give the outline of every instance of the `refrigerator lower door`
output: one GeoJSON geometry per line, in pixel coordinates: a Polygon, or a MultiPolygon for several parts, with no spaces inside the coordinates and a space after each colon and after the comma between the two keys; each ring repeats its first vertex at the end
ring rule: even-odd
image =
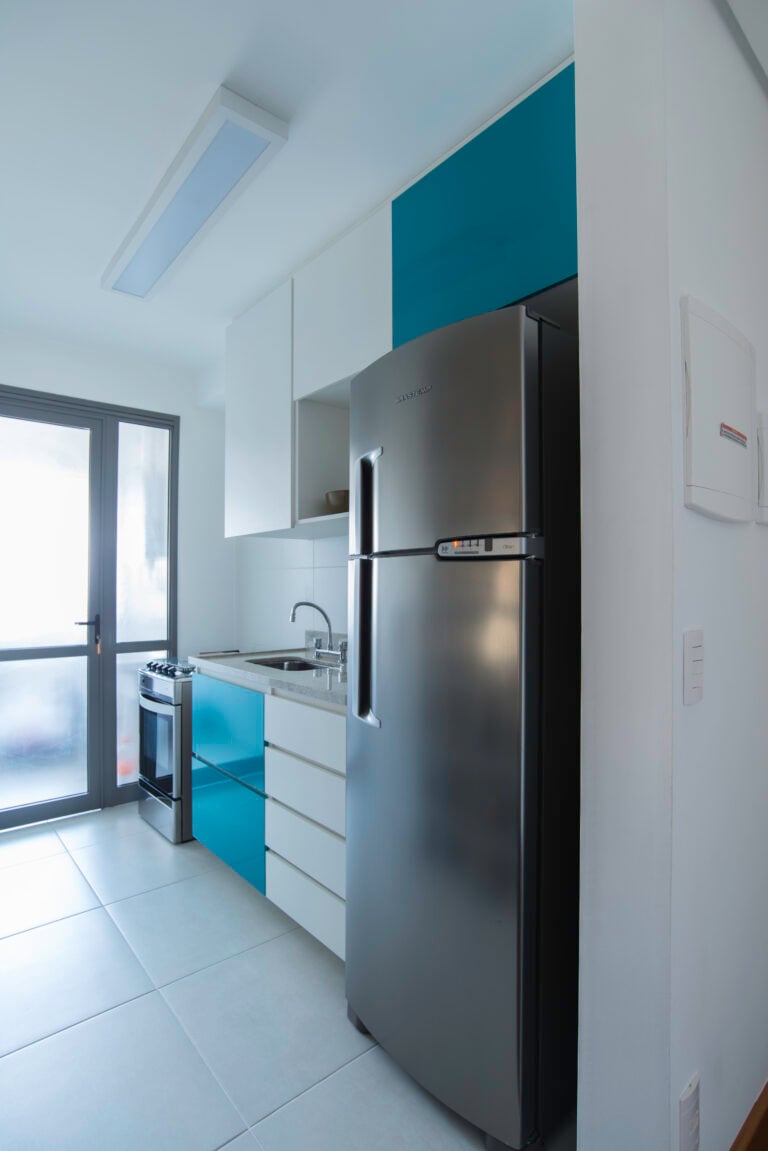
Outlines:
{"type": "Polygon", "coordinates": [[[530,561],[441,562],[428,554],[353,561],[351,594],[358,627],[350,672],[347,797],[347,996],[350,1007],[378,1041],[418,1082],[466,1119],[513,1148],[525,1146],[534,1132],[535,1052],[535,983],[534,979],[538,642],[541,565],[530,561]]]}

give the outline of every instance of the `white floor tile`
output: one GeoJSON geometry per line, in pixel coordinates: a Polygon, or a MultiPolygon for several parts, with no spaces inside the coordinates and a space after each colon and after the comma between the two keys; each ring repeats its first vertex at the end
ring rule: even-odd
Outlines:
{"type": "Polygon", "coordinates": [[[244,951],[295,928],[295,923],[244,880],[226,867],[219,867],[198,876],[109,905],[109,912],[158,987],[244,951]]]}
{"type": "Polygon", "coordinates": [[[66,853],[47,858],[0,869],[0,938],[99,906],[99,901],[78,869],[66,853]]]}
{"type": "Polygon", "coordinates": [[[0,940],[0,1056],[86,1019],[152,990],[152,983],[104,909],[99,908],[0,940]]]}
{"type": "Polygon", "coordinates": [[[63,853],[66,849],[54,830],[49,827],[40,827],[24,828],[0,833],[0,867],[10,866],[63,853]]]}
{"type": "Polygon", "coordinates": [[[129,835],[147,828],[147,824],[138,816],[138,803],[130,803],[56,821],[53,826],[67,849],[74,850],[100,841],[113,839],[117,836],[129,835]]]}
{"type": "Polygon", "coordinates": [[[480,1131],[461,1120],[424,1091],[380,1049],[376,1048],[348,1065],[256,1126],[254,1132],[265,1151],[349,1151],[469,1151],[482,1151],[484,1141],[480,1131]]]}
{"type": "Polygon", "coordinates": [[[83,848],[71,851],[71,855],[103,903],[109,903],[188,878],[221,864],[214,856],[198,843],[172,844],[152,828],[143,823],[139,833],[105,839],[83,848]]]}
{"type": "Polygon", "coordinates": [[[215,1151],[245,1128],[242,1121],[157,993],[150,994],[5,1057],[0,1064],[0,1109],[3,1151],[166,1151],[215,1151]]]}
{"type": "Polygon", "coordinates": [[[373,1041],[357,1032],[347,1019],[342,963],[325,948],[301,930],[296,930],[236,957],[166,987],[162,992],[210,1067],[249,1124],[253,1124],[370,1047],[373,1041]]]}

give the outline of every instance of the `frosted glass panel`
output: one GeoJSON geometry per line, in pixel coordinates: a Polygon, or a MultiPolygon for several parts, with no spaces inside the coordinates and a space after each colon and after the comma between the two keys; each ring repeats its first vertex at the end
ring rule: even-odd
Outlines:
{"type": "Polygon", "coordinates": [[[138,712],[138,669],[151,659],[167,659],[167,651],[161,651],[121,654],[116,656],[116,702],[117,706],[116,721],[117,748],[116,769],[117,775],[116,782],[120,787],[138,780],[139,735],[138,712]]]}
{"type": "Polygon", "coordinates": [[[0,565],[0,645],[3,649],[84,644],[91,639],[90,629],[75,627],[73,621],[86,619],[88,598],[89,460],[90,430],[0,416],[0,538],[4,560],[0,565]]]}
{"type": "Polygon", "coordinates": [[[0,810],[84,793],[87,789],[87,656],[52,659],[0,662],[0,810]]]}
{"type": "Polygon", "coordinates": [[[136,424],[120,423],[118,450],[117,593],[117,643],[147,640],[168,635],[168,517],[169,495],[169,430],[136,424]]]}

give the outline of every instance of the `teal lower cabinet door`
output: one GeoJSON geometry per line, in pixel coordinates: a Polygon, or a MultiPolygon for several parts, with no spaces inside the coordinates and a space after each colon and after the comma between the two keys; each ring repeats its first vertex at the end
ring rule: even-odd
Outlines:
{"type": "Polygon", "coordinates": [[[261,693],[215,679],[204,674],[199,674],[193,677],[192,710],[193,726],[192,751],[195,756],[222,769],[227,774],[241,779],[260,790],[263,786],[264,728],[264,697],[261,693]]]}
{"type": "Polygon", "coordinates": [[[194,756],[192,760],[192,804],[193,834],[201,843],[264,894],[265,888],[265,799],[261,793],[194,756]]]}

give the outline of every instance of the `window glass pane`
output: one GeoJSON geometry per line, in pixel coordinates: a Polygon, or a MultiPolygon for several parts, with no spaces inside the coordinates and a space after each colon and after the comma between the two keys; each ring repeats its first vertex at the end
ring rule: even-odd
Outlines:
{"type": "Polygon", "coordinates": [[[170,434],[168,429],[121,422],[119,426],[118,460],[117,569],[117,642],[149,640],[168,636],[168,554],[169,456],[170,434]]]}
{"type": "Polygon", "coordinates": [[[0,648],[17,648],[85,644],[93,637],[89,629],[74,626],[74,621],[87,619],[88,590],[89,464],[90,430],[12,418],[0,417],[0,537],[4,559],[0,566],[0,648]]]}
{"type": "Polygon", "coordinates": [[[49,659],[0,662],[0,810],[84,793],[87,789],[87,656],[49,659]]]}
{"type": "Polygon", "coordinates": [[[135,782],[138,778],[139,736],[138,711],[138,669],[150,660],[167,658],[167,651],[161,650],[152,652],[118,654],[116,658],[116,700],[117,704],[116,723],[117,745],[117,785],[121,786],[135,782]]]}

